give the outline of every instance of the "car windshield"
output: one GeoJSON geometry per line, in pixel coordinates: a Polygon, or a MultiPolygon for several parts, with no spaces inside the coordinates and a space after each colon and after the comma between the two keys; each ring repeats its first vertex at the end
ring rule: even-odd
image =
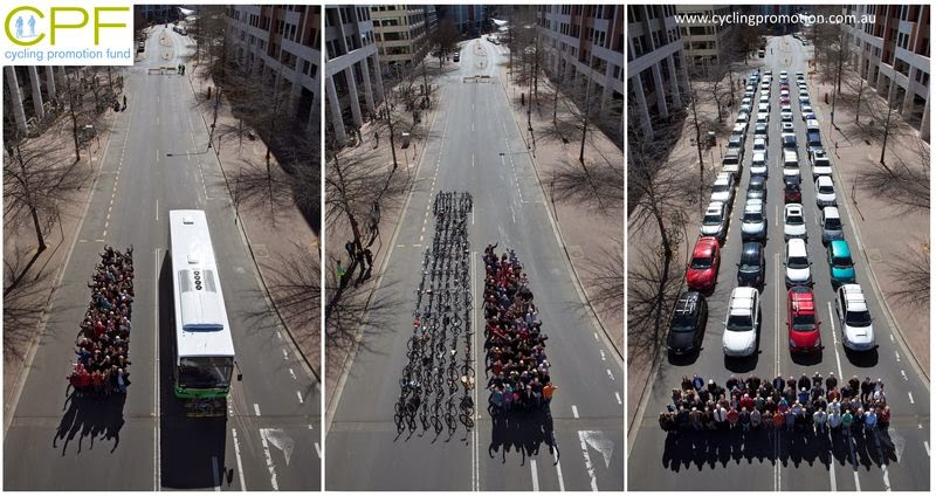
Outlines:
{"type": "Polygon", "coordinates": [[[801,269],[808,268],[809,265],[807,257],[790,257],[787,263],[788,267],[795,269],[801,269]]]}
{"type": "Polygon", "coordinates": [[[868,311],[847,311],[845,319],[846,323],[850,326],[859,327],[865,327],[871,325],[871,319],[870,315],[868,311]]]}
{"type": "Polygon", "coordinates": [[[708,225],[716,225],[721,223],[721,215],[717,214],[707,214],[703,220],[703,224],[708,225]]]}
{"type": "Polygon", "coordinates": [[[801,331],[807,331],[815,329],[815,319],[814,315],[794,314],[792,324],[794,330],[801,331]]]}
{"type": "Polygon", "coordinates": [[[763,221],[763,216],[761,212],[745,212],[743,220],[744,222],[753,223],[759,223],[763,221]]]}
{"type": "Polygon", "coordinates": [[[731,315],[728,319],[727,325],[727,329],[731,331],[747,331],[753,328],[752,320],[750,315],[731,315]]]}
{"type": "Polygon", "coordinates": [[[686,332],[694,330],[694,323],[691,314],[684,312],[674,315],[671,324],[671,330],[675,332],[686,332]]]}
{"type": "Polygon", "coordinates": [[[826,194],[831,194],[835,191],[834,190],[833,186],[829,185],[820,185],[818,189],[819,193],[826,194]]]}
{"type": "Polygon", "coordinates": [[[841,229],[841,223],[840,219],[836,218],[826,218],[825,221],[825,228],[832,230],[837,230],[841,229]]]}
{"type": "Polygon", "coordinates": [[[743,261],[739,269],[743,273],[758,273],[760,270],[760,266],[751,262],[745,263],[743,261]]]}
{"type": "Polygon", "coordinates": [[[832,258],[832,263],[833,267],[840,268],[848,268],[852,267],[853,263],[849,256],[836,256],[832,258]]]}
{"type": "Polygon", "coordinates": [[[694,269],[708,269],[712,267],[712,261],[711,257],[695,257],[692,259],[691,266],[694,269]]]}
{"type": "Polygon", "coordinates": [[[726,184],[714,184],[713,187],[712,191],[715,193],[726,192],[730,189],[728,185],[726,184]]]}
{"type": "Polygon", "coordinates": [[[804,224],[804,220],[802,216],[797,214],[790,214],[787,218],[787,224],[797,226],[804,224]]]}
{"type": "Polygon", "coordinates": [[[765,186],[764,182],[760,181],[751,181],[749,184],[749,190],[752,191],[763,191],[765,186]]]}

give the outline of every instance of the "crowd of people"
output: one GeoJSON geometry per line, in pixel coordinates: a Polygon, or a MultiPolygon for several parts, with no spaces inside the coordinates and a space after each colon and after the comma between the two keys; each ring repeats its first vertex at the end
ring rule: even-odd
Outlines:
{"type": "Polygon", "coordinates": [[[483,257],[486,269],[484,296],[485,336],[486,363],[491,375],[486,388],[490,391],[490,403],[496,413],[505,413],[518,410],[527,411],[549,405],[556,388],[550,380],[550,364],[546,357],[545,344],[547,337],[541,328],[542,324],[533,300],[533,295],[528,286],[528,279],[514,251],[509,250],[498,257],[495,251],[497,244],[487,246],[483,257]]]}
{"type": "Polygon", "coordinates": [[[96,272],[88,286],[92,292],[88,309],[80,326],[76,343],[77,362],[73,371],[67,378],[71,387],[81,396],[88,394],[98,397],[105,397],[115,393],[125,394],[129,385],[129,341],[131,329],[131,312],[134,293],[133,276],[132,247],[122,252],[105,245],[100,264],[95,265],[96,272]]]}
{"type": "Polygon", "coordinates": [[[867,433],[879,428],[886,429],[890,420],[890,410],[887,404],[882,380],[873,381],[867,376],[863,381],[854,376],[839,386],[839,380],[833,372],[824,377],[817,371],[811,378],[805,373],[797,379],[791,375],[787,380],[779,375],[771,380],[751,375],[742,379],[731,374],[724,387],[711,380],[707,382],[697,375],[682,377],[681,387],[672,389],[672,402],[659,417],[660,427],[668,432],[697,431],[739,430],[743,432],[760,429],[776,431],[811,431],[820,436],[829,432],[842,433],[849,436],[858,430],[867,433]]]}

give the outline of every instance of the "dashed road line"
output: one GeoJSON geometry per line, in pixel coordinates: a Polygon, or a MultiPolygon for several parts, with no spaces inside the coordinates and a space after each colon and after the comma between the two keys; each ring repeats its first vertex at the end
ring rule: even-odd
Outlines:
{"type": "Polygon", "coordinates": [[[910,404],[914,404],[915,403],[911,392],[907,391],[909,392],[907,392],[910,404]]]}
{"type": "Polygon", "coordinates": [[[576,405],[572,405],[572,407],[573,416],[576,419],[580,418],[579,417],[579,413],[576,405]]]}
{"type": "Polygon", "coordinates": [[[256,416],[261,416],[261,414],[259,406],[257,403],[254,403],[253,408],[254,406],[254,411],[256,416]]]}
{"type": "Polygon", "coordinates": [[[619,405],[622,405],[622,399],[619,392],[615,392],[615,396],[616,400],[619,405]]]}
{"type": "Polygon", "coordinates": [[[293,380],[297,380],[297,377],[293,369],[290,367],[288,370],[293,380]]]}
{"type": "Polygon", "coordinates": [[[236,461],[238,469],[238,473],[240,484],[240,491],[246,491],[247,489],[245,482],[244,473],[240,449],[240,445],[237,436],[237,432],[235,428],[232,428],[233,445],[234,443],[236,461]]]}
{"type": "Polygon", "coordinates": [[[302,395],[300,391],[296,391],[296,394],[298,398],[299,403],[301,404],[305,403],[304,402],[302,395]]]}
{"type": "Polygon", "coordinates": [[[558,450],[553,450],[554,460],[554,464],[556,468],[559,486],[559,492],[565,492],[564,480],[560,462],[558,456],[558,450]]]}
{"type": "Polygon", "coordinates": [[[613,375],[611,370],[610,369],[606,369],[607,374],[612,381],[614,381],[615,380],[614,375],[613,375]]]}
{"type": "Polygon", "coordinates": [[[537,469],[536,460],[531,458],[530,463],[531,473],[533,488],[533,492],[539,492],[539,485],[537,469]]]}
{"type": "Polygon", "coordinates": [[[317,457],[320,459],[322,458],[321,448],[319,442],[314,442],[314,445],[317,457]]]}

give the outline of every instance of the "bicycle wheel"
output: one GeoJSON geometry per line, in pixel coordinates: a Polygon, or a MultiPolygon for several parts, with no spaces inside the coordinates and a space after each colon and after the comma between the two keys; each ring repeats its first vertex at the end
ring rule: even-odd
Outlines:
{"type": "Polygon", "coordinates": [[[459,417],[460,422],[465,425],[467,429],[471,430],[475,426],[472,416],[468,414],[462,413],[459,417]]]}

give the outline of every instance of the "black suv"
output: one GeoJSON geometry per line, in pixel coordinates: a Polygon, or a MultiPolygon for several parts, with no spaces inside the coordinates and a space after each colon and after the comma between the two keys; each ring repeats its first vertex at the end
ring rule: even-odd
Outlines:
{"type": "Polygon", "coordinates": [[[742,247],[742,252],[737,275],[738,286],[744,286],[760,288],[764,282],[765,266],[763,247],[759,242],[745,242],[742,247]]]}
{"type": "Polygon", "coordinates": [[[677,355],[695,353],[700,350],[708,314],[706,299],[697,291],[688,291],[680,294],[670,325],[670,330],[667,340],[667,347],[670,352],[677,355]]]}

